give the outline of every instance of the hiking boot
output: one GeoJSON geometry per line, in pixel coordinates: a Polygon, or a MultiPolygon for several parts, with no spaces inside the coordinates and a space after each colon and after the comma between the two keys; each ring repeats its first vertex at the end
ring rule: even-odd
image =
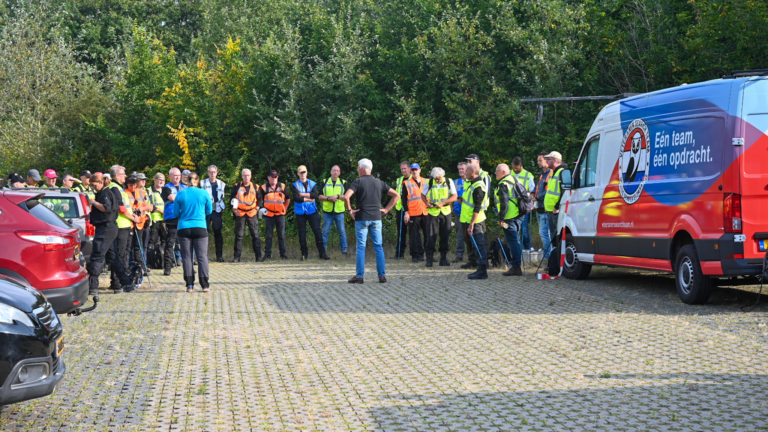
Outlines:
{"type": "Polygon", "coordinates": [[[449,266],[451,265],[449,261],[448,261],[446,257],[441,257],[440,261],[439,262],[439,266],[449,266]]]}
{"type": "Polygon", "coordinates": [[[434,262],[433,256],[427,256],[426,261],[425,267],[432,267],[433,265],[433,260],[434,262]]]}
{"type": "Polygon", "coordinates": [[[126,292],[131,292],[136,290],[136,289],[135,285],[131,284],[127,284],[129,285],[125,285],[122,287],[122,291],[128,293],[126,292]]]}
{"type": "Polygon", "coordinates": [[[353,284],[362,284],[364,283],[364,279],[363,278],[359,278],[356,276],[355,276],[348,280],[348,283],[353,284]]]}
{"type": "Polygon", "coordinates": [[[240,263],[241,261],[242,260],[238,257],[237,257],[233,259],[233,263],[240,263]]]}
{"type": "Polygon", "coordinates": [[[475,280],[480,280],[487,279],[488,277],[487,271],[487,267],[484,265],[480,265],[475,273],[468,275],[468,279],[475,280]]]}
{"type": "Polygon", "coordinates": [[[420,262],[420,261],[419,257],[414,256],[413,258],[412,256],[412,263],[416,263],[420,262]]]}
{"type": "Polygon", "coordinates": [[[522,269],[519,267],[511,267],[505,272],[501,274],[504,276],[522,276],[522,269]]]}
{"type": "Polygon", "coordinates": [[[332,259],[326,254],[323,254],[320,258],[322,260],[328,260],[332,259]]]}
{"type": "Polygon", "coordinates": [[[259,261],[260,262],[264,262],[271,259],[271,257],[266,255],[262,257],[259,261]]]}
{"type": "Polygon", "coordinates": [[[165,269],[164,270],[164,276],[168,276],[171,275],[171,269],[167,268],[165,269]]]}
{"type": "Polygon", "coordinates": [[[462,256],[458,256],[451,262],[456,263],[463,262],[463,258],[462,256]]]}
{"type": "Polygon", "coordinates": [[[217,256],[217,262],[221,263],[225,262],[224,261],[223,257],[219,256],[218,258],[217,256]]]}

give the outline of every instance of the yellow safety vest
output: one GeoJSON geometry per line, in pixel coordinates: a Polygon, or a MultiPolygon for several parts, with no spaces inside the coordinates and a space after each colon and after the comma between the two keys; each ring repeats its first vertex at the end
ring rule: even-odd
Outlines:
{"type": "MultiPolygon", "coordinates": [[[[471,223],[475,206],[473,195],[475,189],[479,188],[485,192],[487,198],[488,192],[485,183],[482,179],[478,179],[472,183],[467,187],[465,183],[465,189],[463,195],[462,205],[460,219],[460,223],[471,223]]],[[[475,223],[479,223],[485,221],[486,217],[485,212],[487,208],[486,200],[485,198],[481,204],[480,202],[480,209],[475,223]]]]}
{"type": "Polygon", "coordinates": [[[557,204],[560,199],[562,190],[561,189],[560,175],[564,168],[560,168],[554,173],[547,184],[547,189],[544,201],[545,211],[549,212],[553,212],[557,204]]]}
{"type": "Polygon", "coordinates": [[[487,179],[487,185],[485,185],[486,196],[485,197],[483,204],[485,209],[489,208],[490,202],[489,190],[491,183],[491,181],[489,175],[486,171],[481,170],[479,174],[478,173],[479,178],[483,181],[484,185],[487,179]]]}
{"type": "MultiPolygon", "coordinates": [[[[440,184],[436,183],[433,179],[429,179],[429,189],[427,192],[427,201],[432,204],[436,204],[447,200],[451,197],[450,189],[450,185],[452,181],[450,178],[444,178],[444,181],[440,184]]],[[[427,208],[429,215],[434,216],[438,216],[439,214],[450,215],[452,206],[448,205],[441,208],[427,208]]]]}
{"type": "MultiPolygon", "coordinates": [[[[402,188],[402,186],[403,182],[407,179],[403,176],[402,176],[398,178],[397,182],[396,191],[399,197],[401,196],[402,188]]],[[[402,200],[398,200],[398,202],[395,207],[398,211],[402,210],[402,200]]]]}
{"type": "MultiPolygon", "coordinates": [[[[119,184],[115,182],[111,182],[108,188],[118,188],[122,198],[122,205],[130,210],[132,207],[128,196],[123,187],[119,186],[119,184]]],[[[119,229],[126,228],[131,228],[133,225],[133,221],[121,212],[120,213],[118,209],[118,216],[116,221],[119,229]]]]}
{"type": "Polygon", "coordinates": [[[151,204],[155,207],[154,211],[150,213],[150,217],[153,223],[154,222],[160,221],[164,220],[164,202],[160,191],[155,191],[150,187],[146,189],[150,204],[151,204]]]}
{"type": "Polygon", "coordinates": [[[495,192],[496,206],[497,213],[500,212],[499,188],[505,187],[508,189],[509,203],[504,220],[507,220],[515,218],[519,216],[518,200],[515,198],[514,187],[515,182],[519,182],[516,177],[510,174],[502,179],[501,180],[498,187],[495,192]]]}
{"type": "MultiPolygon", "coordinates": [[[[339,178],[335,184],[331,178],[326,180],[323,189],[323,195],[327,197],[339,195],[340,197],[344,194],[346,187],[346,182],[339,178]]],[[[345,204],[343,200],[338,200],[334,203],[329,201],[323,201],[322,208],[325,213],[329,213],[340,214],[345,212],[345,204]]]]}

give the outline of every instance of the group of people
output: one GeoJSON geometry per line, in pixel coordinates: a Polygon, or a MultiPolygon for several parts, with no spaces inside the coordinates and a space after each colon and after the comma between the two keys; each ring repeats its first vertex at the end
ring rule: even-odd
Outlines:
{"type": "MultiPolygon", "coordinates": [[[[117,293],[135,290],[129,271],[139,259],[146,265],[147,250],[162,251],[164,274],[169,276],[180,260],[187,290],[194,291],[196,264],[199,285],[209,292],[208,235],[213,232],[217,262],[223,262],[223,218],[229,203],[235,222],[234,263],[241,261],[246,226],[249,232],[256,261],[261,262],[271,259],[273,239],[276,232],[280,259],[287,259],[285,235],[287,209],[293,201],[302,259],[308,259],[307,224],[311,228],[320,260],[330,260],[327,251],[331,227],[336,226],[341,253],[346,257],[348,250],[345,218],[348,213],[355,222],[356,248],[356,273],[349,283],[364,283],[366,243],[369,236],[374,247],[379,282],[386,282],[385,260],[382,237],[382,217],[394,208],[396,212],[397,236],[395,259],[403,259],[408,248],[413,263],[425,261],[425,266],[448,266],[449,238],[454,229],[457,234],[453,264],[468,260],[460,268],[476,270],[467,276],[471,279],[488,278],[487,213],[493,193],[498,220],[511,253],[511,264],[504,276],[522,275],[522,250],[531,250],[530,213],[521,210],[520,184],[533,200],[544,254],[549,257],[562,195],[561,183],[567,167],[558,151],[538,155],[539,177],[525,170],[519,156],[513,159],[511,165],[498,164],[494,172],[499,185],[492,191],[490,175],[481,168],[479,156],[472,154],[458,164],[459,179],[449,179],[442,167],[432,167],[428,178],[424,178],[419,163],[400,162],[400,176],[393,187],[371,175],[373,164],[368,158],[358,162],[358,178],[349,184],[342,179],[339,166],[333,166],[329,177],[320,183],[308,178],[307,167],[298,166],[295,181],[287,187],[276,170],[269,171],[266,183],[256,185],[248,168],[241,171],[241,180],[229,187],[219,177],[216,165],[208,166],[206,179],[201,180],[197,173],[172,167],[168,174],[156,173],[149,187],[144,173],[127,174],[124,167],[114,164],[107,173],[83,171],[78,179],[68,174],[62,178],[63,187],[85,194],[91,207],[90,221],[96,228],[89,270],[91,294],[97,294],[99,276],[105,262],[110,264],[111,289],[117,293]],[[259,220],[264,219],[265,243],[262,255],[259,220]],[[384,195],[391,197],[386,207],[381,207],[384,195]]],[[[37,170],[29,170],[26,181],[16,172],[7,178],[10,187],[41,187],[42,178],[37,170]]],[[[57,173],[49,169],[44,174],[46,187],[56,187],[57,173]]]]}

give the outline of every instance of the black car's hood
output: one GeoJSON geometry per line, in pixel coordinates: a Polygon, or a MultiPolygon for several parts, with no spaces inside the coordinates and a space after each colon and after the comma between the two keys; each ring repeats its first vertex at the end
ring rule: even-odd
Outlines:
{"type": "Polygon", "coordinates": [[[46,299],[39,291],[8,276],[0,274],[0,302],[7,304],[25,312],[32,313],[34,309],[38,308],[46,304],[46,299]]]}

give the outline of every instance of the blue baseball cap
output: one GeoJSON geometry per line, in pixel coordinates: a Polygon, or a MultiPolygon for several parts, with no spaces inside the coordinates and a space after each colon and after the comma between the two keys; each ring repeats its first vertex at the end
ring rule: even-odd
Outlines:
{"type": "Polygon", "coordinates": [[[417,163],[412,163],[410,167],[410,169],[421,169],[420,165],[417,163]]]}

